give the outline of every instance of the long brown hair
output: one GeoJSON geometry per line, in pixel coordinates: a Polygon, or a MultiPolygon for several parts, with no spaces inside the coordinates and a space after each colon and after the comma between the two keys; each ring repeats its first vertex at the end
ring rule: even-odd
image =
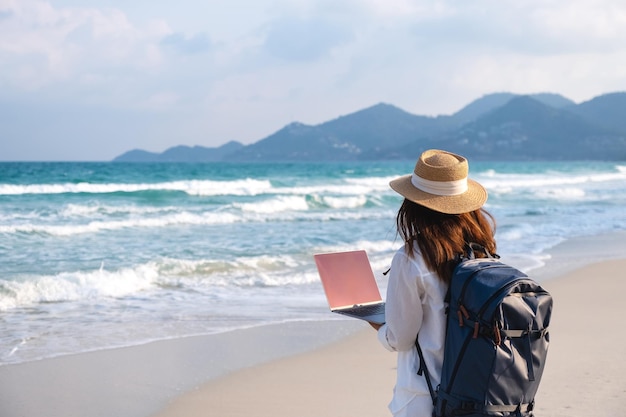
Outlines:
{"type": "Polygon", "coordinates": [[[495,218],[482,208],[468,213],[458,214],[446,214],[434,211],[409,200],[405,199],[398,212],[396,221],[398,234],[403,238],[409,256],[413,256],[413,251],[417,243],[428,266],[435,271],[444,282],[449,283],[454,269],[458,261],[458,256],[465,253],[466,243],[473,242],[481,245],[491,254],[496,253],[495,230],[495,218]]]}

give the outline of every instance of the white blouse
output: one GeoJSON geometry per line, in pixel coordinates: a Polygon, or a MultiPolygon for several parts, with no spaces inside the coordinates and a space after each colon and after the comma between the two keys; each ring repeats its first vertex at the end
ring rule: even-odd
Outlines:
{"type": "Polygon", "coordinates": [[[417,375],[419,360],[415,346],[416,335],[419,331],[419,340],[434,389],[439,385],[441,374],[445,333],[445,296],[448,286],[438,278],[435,272],[428,268],[418,248],[415,248],[414,257],[409,257],[404,247],[396,252],[392,261],[387,291],[385,313],[387,322],[378,330],[378,339],[387,350],[397,351],[397,378],[393,396],[389,408],[394,416],[431,417],[433,408],[430,393],[424,376],[417,375]]]}

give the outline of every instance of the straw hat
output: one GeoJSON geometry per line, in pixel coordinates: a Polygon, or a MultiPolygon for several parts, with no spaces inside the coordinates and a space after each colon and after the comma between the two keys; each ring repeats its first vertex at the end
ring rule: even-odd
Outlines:
{"type": "Polygon", "coordinates": [[[428,150],[422,153],[415,166],[414,173],[390,181],[391,188],[409,200],[438,212],[450,214],[459,214],[473,211],[478,209],[487,201],[487,191],[478,183],[468,178],[469,165],[466,158],[456,154],[440,150],[428,150]]]}

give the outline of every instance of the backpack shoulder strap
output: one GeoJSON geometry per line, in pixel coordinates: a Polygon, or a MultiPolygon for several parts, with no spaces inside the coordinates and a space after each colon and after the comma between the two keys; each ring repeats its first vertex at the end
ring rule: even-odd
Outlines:
{"type": "Polygon", "coordinates": [[[466,256],[465,254],[461,256],[461,260],[464,259],[475,259],[475,252],[481,252],[485,254],[488,258],[499,259],[500,257],[497,253],[492,254],[483,246],[474,242],[466,242],[465,246],[466,256]]]}
{"type": "Polygon", "coordinates": [[[417,337],[415,343],[420,362],[417,374],[421,376],[422,375],[425,377],[432,401],[434,406],[436,406],[436,394],[433,388],[431,379],[427,368],[422,350],[419,344],[418,338],[417,337]]]}

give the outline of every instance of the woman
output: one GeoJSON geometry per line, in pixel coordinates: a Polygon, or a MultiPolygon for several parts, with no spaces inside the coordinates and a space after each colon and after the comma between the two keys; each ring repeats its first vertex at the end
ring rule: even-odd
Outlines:
{"type": "Polygon", "coordinates": [[[453,270],[468,241],[483,245],[491,253],[495,253],[496,245],[494,238],[495,224],[492,217],[481,208],[487,199],[487,192],[480,184],[468,178],[468,161],[463,157],[446,151],[428,150],[423,153],[417,162],[413,173],[390,181],[391,188],[406,198],[397,215],[397,230],[405,245],[397,251],[392,261],[386,299],[386,323],[382,326],[371,323],[378,331],[378,338],[386,349],[397,352],[397,379],[393,397],[389,407],[394,416],[430,417],[434,408],[425,377],[418,375],[419,361],[415,346],[416,338],[419,332],[419,342],[434,388],[439,384],[442,366],[445,331],[445,296],[453,270]]]}

